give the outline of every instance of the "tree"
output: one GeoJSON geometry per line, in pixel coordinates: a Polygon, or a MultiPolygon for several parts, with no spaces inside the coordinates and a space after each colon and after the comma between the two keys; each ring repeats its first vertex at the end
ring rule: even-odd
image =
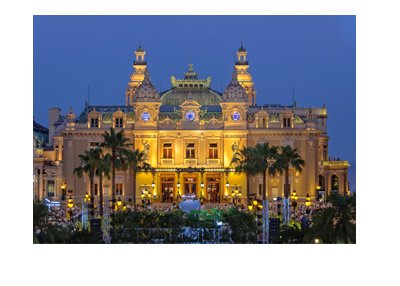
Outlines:
{"type": "Polygon", "coordinates": [[[100,149],[99,155],[100,155],[95,165],[96,165],[96,169],[95,173],[96,175],[99,179],[99,193],[100,191],[99,198],[99,203],[100,217],[103,217],[103,176],[105,176],[109,179],[110,179],[110,175],[111,157],[106,155],[107,156],[103,156],[102,149],[100,149]]]}
{"type": "Polygon", "coordinates": [[[146,162],[146,155],[144,151],[140,151],[137,149],[133,151],[129,150],[127,150],[126,149],[124,158],[126,161],[126,166],[131,168],[133,172],[133,204],[134,210],[136,207],[136,177],[137,171],[142,170],[148,171],[152,169],[150,164],[146,162]]]}
{"type": "Polygon", "coordinates": [[[333,193],[327,198],[328,206],[327,208],[320,209],[313,213],[312,218],[312,223],[304,238],[304,242],[311,243],[317,238],[323,241],[321,243],[356,243],[356,198],[355,194],[349,196],[333,193]]]}
{"type": "Polygon", "coordinates": [[[60,222],[60,218],[55,213],[51,212],[45,204],[40,202],[33,202],[33,243],[68,243],[70,235],[70,230],[62,225],[62,222],[60,222]]]}
{"type": "Polygon", "coordinates": [[[264,143],[262,144],[258,144],[253,147],[245,147],[235,154],[233,160],[232,158],[232,163],[237,165],[235,169],[240,172],[244,171],[248,174],[253,175],[257,174],[262,173],[263,177],[262,205],[263,207],[263,240],[264,242],[269,239],[266,237],[266,233],[268,230],[268,205],[266,200],[267,192],[267,188],[266,184],[267,172],[272,174],[271,163],[276,160],[278,153],[278,148],[274,146],[270,147],[268,143],[264,143]]]}
{"type": "Polygon", "coordinates": [[[82,177],[84,173],[88,175],[90,183],[90,198],[91,202],[90,204],[91,214],[93,217],[94,197],[94,178],[96,171],[96,169],[102,150],[98,148],[94,149],[86,150],[85,151],[84,153],[79,155],[78,157],[80,158],[81,162],[81,166],[78,167],[73,170],[74,174],[76,175],[80,178],[82,177]]]}
{"type": "Polygon", "coordinates": [[[285,175],[284,194],[284,223],[287,224],[289,219],[289,203],[288,199],[290,194],[289,173],[289,168],[292,167],[295,171],[302,172],[302,168],[305,164],[305,162],[297,152],[297,150],[288,145],[286,146],[281,146],[277,155],[275,163],[271,167],[271,171],[274,175],[277,172],[285,175]]]}
{"type": "Polygon", "coordinates": [[[116,169],[121,169],[123,166],[123,162],[122,157],[126,151],[129,145],[130,145],[129,140],[124,134],[122,130],[116,133],[114,128],[110,128],[110,132],[106,131],[102,135],[105,141],[99,146],[106,149],[110,151],[110,157],[112,176],[112,196],[113,208],[114,210],[115,196],[115,173],[116,169]]]}

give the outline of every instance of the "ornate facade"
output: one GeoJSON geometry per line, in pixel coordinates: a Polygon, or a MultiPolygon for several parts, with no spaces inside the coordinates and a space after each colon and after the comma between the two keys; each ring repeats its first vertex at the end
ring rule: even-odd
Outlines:
{"type": "MultiPolygon", "coordinates": [[[[170,203],[185,195],[191,194],[202,198],[207,203],[232,203],[232,193],[241,194],[235,199],[244,204],[249,197],[262,197],[262,176],[248,176],[244,173],[236,173],[230,164],[233,155],[240,148],[266,142],[275,146],[290,145],[296,149],[306,163],[302,173],[290,171],[291,192],[295,189],[301,201],[308,194],[315,200],[319,193],[335,191],[348,193],[347,172],[349,165],[347,161],[328,161],[327,110],[325,106],[317,108],[275,105],[257,105],[255,85],[248,70],[247,52],[242,45],[237,52],[237,60],[233,69],[232,80],[222,93],[211,89],[211,76],[201,80],[191,64],[181,80],[171,76],[171,89],[159,93],[152,84],[145,59],[146,51],[140,46],[135,52],[134,70],[128,83],[125,106],[102,106],[86,105],[81,114],[77,115],[71,110],[63,116],[59,108],[51,109],[49,115],[49,146],[46,152],[34,150],[36,161],[41,157],[49,166],[34,165],[34,174],[42,174],[34,189],[37,198],[51,197],[56,200],[61,200],[71,194],[78,204],[89,189],[88,177],[78,178],[73,175],[73,170],[80,165],[79,154],[90,148],[96,148],[102,141],[102,134],[112,126],[118,131],[122,129],[130,140],[134,149],[145,150],[148,163],[155,168],[153,172],[138,172],[135,187],[131,170],[118,170],[116,174],[116,196],[127,202],[136,196],[136,202],[141,202],[143,192],[151,193],[154,203],[170,203]]],[[[277,175],[267,178],[267,195],[269,199],[283,195],[284,177],[277,175]]],[[[106,179],[102,190],[106,199],[111,197],[111,181],[106,179]]],[[[96,178],[94,193],[98,202],[99,184],[96,178]]]]}

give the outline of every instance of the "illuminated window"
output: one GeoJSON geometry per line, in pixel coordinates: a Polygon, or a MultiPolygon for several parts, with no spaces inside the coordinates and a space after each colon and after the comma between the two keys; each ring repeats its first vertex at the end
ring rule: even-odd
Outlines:
{"type": "Polygon", "coordinates": [[[209,146],[209,158],[212,159],[217,159],[218,157],[218,144],[216,143],[210,143],[209,146]]]}
{"type": "Polygon", "coordinates": [[[163,146],[163,158],[172,158],[172,143],[164,143],[163,146]]]}
{"type": "Polygon", "coordinates": [[[123,184],[119,183],[117,183],[116,186],[116,195],[120,195],[119,196],[123,195],[123,184]]]}
{"type": "Polygon", "coordinates": [[[186,157],[187,159],[191,159],[195,158],[195,144],[193,143],[187,143],[186,146],[186,157]]]}
{"type": "Polygon", "coordinates": [[[54,189],[55,184],[54,180],[48,180],[47,183],[47,197],[54,197],[55,195],[55,187],[54,189]]]}
{"type": "Polygon", "coordinates": [[[267,126],[267,118],[265,117],[259,117],[258,120],[258,128],[266,128],[267,126]]]}
{"type": "Polygon", "coordinates": [[[328,160],[328,152],[327,147],[325,144],[323,147],[323,160],[326,161],[328,160]]]}
{"type": "Polygon", "coordinates": [[[119,118],[115,118],[115,128],[122,128],[123,126],[123,118],[121,117],[117,117],[119,118]]]}
{"type": "Polygon", "coordinates": [[[99,119],[97,118],[91,118],[91,128],[98,128],[99,126],[99,119]]]}
{"type": "Polygon", "coordinates": [[[286,128],[291,128],[291,118],[283,118],[283,127],[286,128]]]}

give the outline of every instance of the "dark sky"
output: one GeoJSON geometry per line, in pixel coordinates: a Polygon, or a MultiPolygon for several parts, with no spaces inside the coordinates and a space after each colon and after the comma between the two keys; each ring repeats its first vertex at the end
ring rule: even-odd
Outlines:
{"type": "MultiPolygon", "coordinates": [[[[235,54],[242,40],[248,52],[248,58],[257,93],[257,103],[291,104],[294,85],[295,98],[299,107],[317,107],[326,104],[328,111],[328,134],[330,138],[329,155],[348,160],[355,167],[356,141],[356,16],[34,16],[34,100],[33,113],[36,121],[44,125],[48,125],[47,109],[54,106],[59,106],[64,114],[71,106],[78,115],[83,109],[90,84],[90,103],[101,105],[125,105],[125,91],[129,77],[133,69],[134,51],[140,42],[147,52],[146,58],[152,81],[159,91],[170,88],[170,76],[174,75],[181,78],[187,69],[187,64],[191,62],[201,78],[212,77],[212,88],[221,91],[228,85],[233,70],[235,54]]],[[[355,175],[350,174],[350,181],[355,185],[355,175]]]]}

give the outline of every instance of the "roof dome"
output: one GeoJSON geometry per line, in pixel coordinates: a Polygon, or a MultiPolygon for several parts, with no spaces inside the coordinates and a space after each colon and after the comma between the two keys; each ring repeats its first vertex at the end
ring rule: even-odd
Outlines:
{"type": "Polygon", "coordinates": [[[152,84],[150,81],[150,77],[148,72],[146,68],[144,79],[141,85],[137,87],[137,88],[134,95],[133,101],[159,101],[159,95],[156,89],[152,84]]]}
{"type": "Polygon", "coordinates": [[[237,79],[237,72],[238,71],[234,70],[230,84],[228,85],[223,94],[222,97],[224,101],[233,102],[246,102],[248,101],[248,97],[246,93],[244,88],[240,85],[237,79]]]}

